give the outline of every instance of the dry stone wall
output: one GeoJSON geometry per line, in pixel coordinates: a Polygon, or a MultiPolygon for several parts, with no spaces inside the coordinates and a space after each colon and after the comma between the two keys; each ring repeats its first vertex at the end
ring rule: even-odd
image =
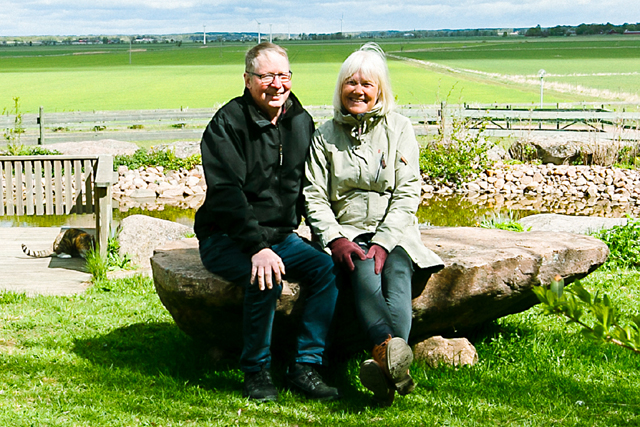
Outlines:
{"type": "Polygon", "coordinates": [[[507,204],[509,208],[518,209],[525,207],[517,205],[550,205],[555,200],[562,200],[566,213],[579,212],[583,215],[602,215],[604,206],[611,211],[611,206],[622,206],[625,212],[635,215],[640,214],[640,171],[600,166],[544,165],[521,164],[515,165],[507,165],[499,162],[489,169],[483,172],[473,181],[463,184],[459,189],[452,185],[439,185],[423,174],[423,197],[428,198],[439,195],[457,193],[469,198],[490,199],[496,204],[507,204]]]}

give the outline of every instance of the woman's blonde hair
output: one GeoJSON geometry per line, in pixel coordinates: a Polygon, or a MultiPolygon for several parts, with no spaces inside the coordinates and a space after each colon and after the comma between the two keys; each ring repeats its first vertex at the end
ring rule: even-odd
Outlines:
{"type": "Polygon", "coordinates": [[[342,93],[342,88],[345,82],[356,73],[360,72],[364,78],[370,79],[374,81],[378,84],[378,97],[375,108],[380,106],[380,114],[384,115],[391,111],[395,105],[394,96],[391,87],[390,78],[384,51],[375,43],[371,42],[365,44],[359,49],[351,54],[343,63],[339,73],[334,94],[333,103],[334,109],[341,111],[343,107],[341,99],[342,93]]]}

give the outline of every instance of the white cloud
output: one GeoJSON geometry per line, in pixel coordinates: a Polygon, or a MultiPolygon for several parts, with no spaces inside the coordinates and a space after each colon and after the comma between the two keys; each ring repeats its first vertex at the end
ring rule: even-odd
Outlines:
{"type": "Polygon", "coordinates": [[[594,0],[499,0],[463,0],[457,3],[441,0],[371,0],[367,2],[348,0],[319,2],[307,0],[300,1],[284,0],[280,1],[186,0],[159,1],[155,0],[104,0],[97,2],[74,0],[7,0],[0,9],[0,36],[129,33],[168,33],[200,31],[204,24],[208,31],[257,31],[257,19],[261,24],[261,32],[269,32],[269,24],[274,32],[313,33],[347,32],[356,31],[385,30],[491,28],[568,25],[584,23],[619,23],[640,21],[640,3],[636,0],[606,0],[598,2],[594,0]]]}

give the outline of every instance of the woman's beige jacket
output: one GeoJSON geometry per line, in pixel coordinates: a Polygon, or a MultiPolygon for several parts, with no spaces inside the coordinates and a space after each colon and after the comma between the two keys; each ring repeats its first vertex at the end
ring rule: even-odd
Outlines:
{"type": "Polygon", "coordinates": [[[420,199],[419,148],[409,119],[396,113],[379,116],[373,112],[357,117],[335,112],[334,118],[317,129],[312,139],[310,154],[306,162],[304,194],[306,199],[307,221],[325,249],[334,238],[345,237],[352,241],[356,236],[366,233],[374,233],[371,241],[390,251],[400,245],[421,269],[442,265],[442,260],[422,244],[416,214],[420,199]]]}

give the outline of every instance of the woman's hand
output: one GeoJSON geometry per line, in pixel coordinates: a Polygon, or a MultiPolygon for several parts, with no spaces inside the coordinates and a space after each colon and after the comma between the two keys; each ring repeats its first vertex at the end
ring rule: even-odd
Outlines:
{"type": "Polygon", "coordinates": [[[261,291],[265,290],[265,284],[268,289],[272,289],[273,285],[272,272],[275,277],[275,284],[280,284],[285,273],[285,267],[281,259],[274,251],[269,248],[264,248],[252,256],[251,260],[252,264],[251,278],[250,280],[252,285],[257,280],[259,288],[261,291]]]}
{"type": "Polygon", "coordinates": [[[376,244],[372,244],[365,258],[369,259],[373,258],[375,262],[374,270],[375,274],[380,274],[382,270],[388,255],[388,252],[382,247],[376,244]]]}
{"type": "Polygon", "coordinates": [[[352,258],[353,255],[364,261],[366,258],[364,251],[359,245],[343,237],[331,241],[328,245],[331,251],[335,263],[340,264],[346,267],[351,271],[354,271],[355,267],[352,258]]]}

